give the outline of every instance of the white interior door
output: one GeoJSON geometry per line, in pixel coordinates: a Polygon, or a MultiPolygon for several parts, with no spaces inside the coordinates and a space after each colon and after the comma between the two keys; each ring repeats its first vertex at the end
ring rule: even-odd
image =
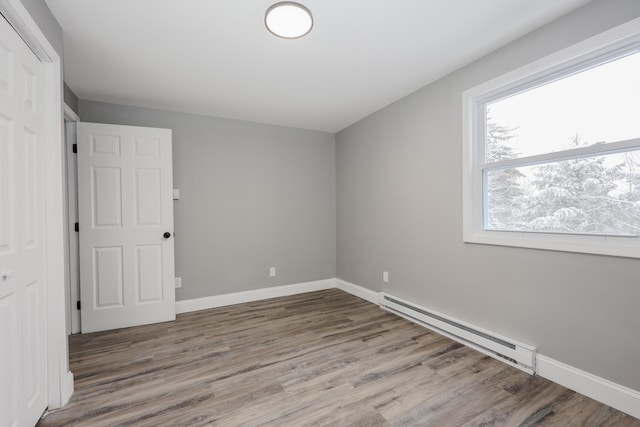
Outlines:
{"type": "Polygon", "coordinates": [[[7,426],[34,426],[47,405],[46,384],[46,300],[45,267],[44,167],[42,130],[43,126],[43,66],[5,20],[0,16],[0,421],[7,426]]]}
{"type": "Polygon", "coordinates": [[[175,320],[175,269],[174,264],[171,130],[79,122],[77,126],[77,151],[81,303],[81,332],[91,332],[175,320]]]}

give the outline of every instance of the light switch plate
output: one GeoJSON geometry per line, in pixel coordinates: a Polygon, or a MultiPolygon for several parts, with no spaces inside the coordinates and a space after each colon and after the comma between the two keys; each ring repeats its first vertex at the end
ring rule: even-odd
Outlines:
{"type": "Polygon", "coordinates": [[[173,200],[179,200],[180,196],[180,190],[178,189],[173,189],[173,200]]]}

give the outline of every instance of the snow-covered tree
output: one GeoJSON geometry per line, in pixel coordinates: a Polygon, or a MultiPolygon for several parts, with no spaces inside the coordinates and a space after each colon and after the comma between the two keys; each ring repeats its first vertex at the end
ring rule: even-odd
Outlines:
{"type": "MultiPolygon", "coordinates": [[[[592,234],[640,234],[640,153],[632,152],[623,154],[589,157],[560,161],[526,167],[490,171],[487,179],[488,225],[490,229],[592,234]]],[[[509,144],[516,129],[500,126],[489,119],[487,125],[487,162],[516,158],[518,154],[509,144]]],[[[579,148],[586,145],[575,134],[563,149],[579,148]]]]}
{"type": "MultiPolygon", "coordinates": [[[[490,229],[511,229],[519,220],[519,211],[513,208],[513,201],[523,195],[519,180],[523,175],[516,169],[504,169],[497,171],[492,171],[488,177],[488,221],[490,229]]],[[[486,138],[486,162],[491,162],[518,157],[518,153],[507,144],[514,136],[515,128],[499,126],[490,117],[487,121],[486,138]]]]}
{"type": "MultiPolygon", "coordinates": [[[[637,220],[633,220],[634,201],[629,200],[630,195],[621,190],[625,185],[624,163],[614,162],[604,156],[598,156],[554,162],[535,167],[531,180],[533,192],[527,197],[526,217],[524,220],[532,230],[574,233],[634,234],[640,231],[637,220]]],[[[576,148],[584,145],[576,134],[570,141],[569,148],[576,148]]]]}

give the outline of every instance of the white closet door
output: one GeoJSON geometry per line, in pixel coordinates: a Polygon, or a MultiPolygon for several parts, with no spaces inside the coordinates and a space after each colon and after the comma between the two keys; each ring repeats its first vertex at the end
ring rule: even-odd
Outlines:
{"type": "Polygon", "coordinates": [[[77,126],[77,149],[81,303],[81,332],[91,332],[175,320],[175,279],[173,229],[172,164],[171,130],[80,122],[77,126]]]}
{"type": "Polygon", "coordinates": [[[43,140],[42,65],[9,24],[0,17],[0,410],[2,426],[34,426],[46,407],[46,296],[44,235],[44,177],[43,140]]]}

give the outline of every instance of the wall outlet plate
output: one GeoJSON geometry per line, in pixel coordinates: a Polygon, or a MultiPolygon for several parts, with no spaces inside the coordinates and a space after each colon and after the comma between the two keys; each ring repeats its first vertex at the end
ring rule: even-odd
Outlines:
{"type": "Polygon", "coordinates": [[[269,276],[271,277],[275,277],[276,275],[276,269],[275,267],[271,267],[269,270],[269,276]]]}
{"type": "Polygon", "coordinates": [[[181,278],[182,277],[175,277],[175,288],[180,288],[182,287],[181,278]]]}
{"type": "Polygon", "coordinates": [[[387,271],[383,271],[383,281],[384,283],[388,283],[389,282],[389,278],[388,273],[387,271]]]}

